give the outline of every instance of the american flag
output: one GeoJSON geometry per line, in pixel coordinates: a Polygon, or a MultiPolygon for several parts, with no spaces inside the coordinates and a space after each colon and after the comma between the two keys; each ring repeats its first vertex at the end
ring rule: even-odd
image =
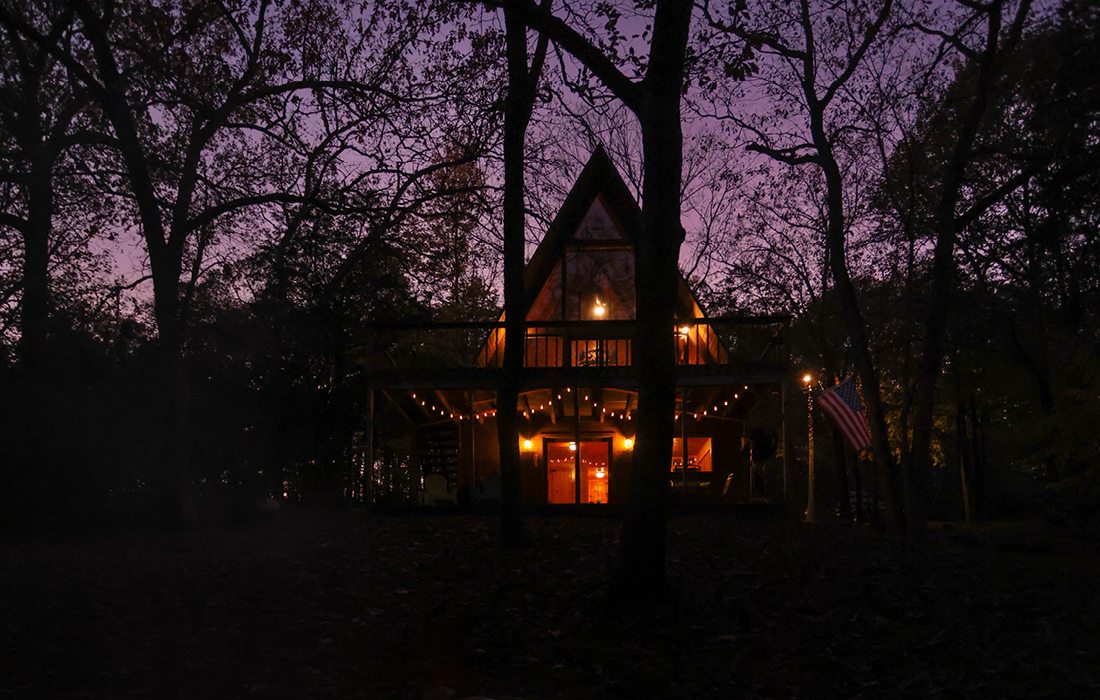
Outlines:
{"type": "Polygon", "coordinates": [[[871,435],[868,423],[852,376],[824,392],[817,399],[819,405],[836,423],[848,443],[857,452],[871,446],[871,435]]]}

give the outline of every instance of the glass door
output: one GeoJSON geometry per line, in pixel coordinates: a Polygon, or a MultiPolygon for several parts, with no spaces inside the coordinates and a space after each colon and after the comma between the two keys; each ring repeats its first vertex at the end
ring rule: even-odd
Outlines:
{"type": "Polygon", "coordinates": [[[582,440],[579,444],[573,441],[548,439],[544,441],[546,448],[546,460],[548,471],[548,504],[570,504],[579,503],[607,503],[609,492],[611,439],[582,440]],[[579,485],[576,465],[578,451],[580,459],[579,485]]]}

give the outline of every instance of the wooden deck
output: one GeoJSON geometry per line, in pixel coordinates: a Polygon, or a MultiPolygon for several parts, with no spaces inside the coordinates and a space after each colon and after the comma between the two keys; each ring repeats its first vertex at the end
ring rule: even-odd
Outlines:
{"type": "MultiPolygon", "coordinates": [[[[351,357],[374,387],[399,389],[494,389],[500,376],[503,323],[444,322],[440,323],[386,323],[369,326],[357,342],[351,357]]],[[[789,379],[790,367],[786,344],[787,316],[736,317],[680,321],[673,330],[678,349],[677,383],[682,386],[702,386],[748,384],[777,384],[789,379]]],[[[525,346],[524,389],[551,386],[596,386],[634,390],[638,385],[638,374],[632,365],[634,321],[543,321],[529,325],[525,346]]]]}

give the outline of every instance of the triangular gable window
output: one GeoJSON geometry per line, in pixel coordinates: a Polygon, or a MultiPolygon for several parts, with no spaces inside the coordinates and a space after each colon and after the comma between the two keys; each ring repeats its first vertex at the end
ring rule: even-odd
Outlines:
{"type": "Polygon", "coordinates": [[[574,233],[573,239],[581,241],[587,240],[598,241],[608,241],[623,240],[623,236],[616,226],[601,199],[597,197],[593,202],[583,220],[574,233]]]}
{"type": "Polygon", "coordinates": [[[633,247],[615,223],[601,199],[597,197],[576,229],[565,242],[560,256],[535,299],[527,316],[529,321],[550,320],[630,320],[635,318],[634,261],[633,247]]]}

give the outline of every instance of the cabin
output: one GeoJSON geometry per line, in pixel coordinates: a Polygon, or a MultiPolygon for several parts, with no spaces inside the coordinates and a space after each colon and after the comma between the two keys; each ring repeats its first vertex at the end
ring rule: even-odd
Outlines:
{"type": "MultiPolygon", "coordinates": [[[[499,410],[515,410],[520,418],[523,500],[530,505],[611,504],[626,501],[631,476],[638,377],[631,364],[634,321],[646,311],[636,306],[634,280],[634,241],[641,222],[640,207],[607,155],[599,149],[591,157],[525,267],[526,328],[523,387],[517,407],[498,406],[495,387],[502,362],[504,323],[444,322],[423,324],[398,322],[373,324],[366,332],[360,355],[370,394],[365,463],[374,465],[374,421],[381,402],[409,423],[425,503],[474,502],[499,498],[499,455],[496,420],[499,410]]],[[[669,471],[670,488],[687,496],[745,501],[765,496],[764,480],[781,478],[782,395],[791,371],[784,341],[789,316],[709,318],[684,279],[680,279],[675,334],[678,351],[676,431],[669,471]],[[764,403],[771,406],[772,439],[750,440],[746,426],[764,403]]]]}

